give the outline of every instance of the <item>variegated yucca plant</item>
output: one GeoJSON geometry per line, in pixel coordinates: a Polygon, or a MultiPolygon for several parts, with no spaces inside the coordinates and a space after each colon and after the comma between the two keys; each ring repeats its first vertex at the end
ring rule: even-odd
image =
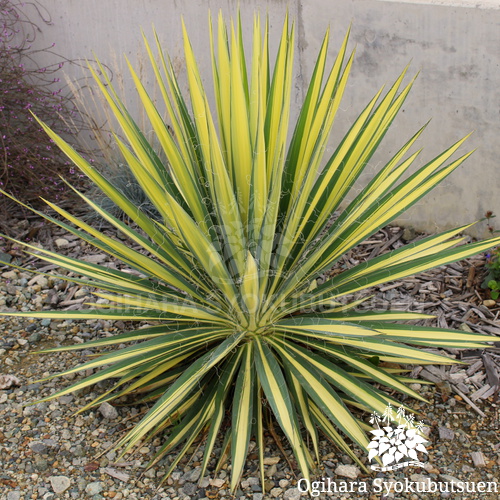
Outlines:
{"type": "Polygon", "coordinates": [[[347,196],[404,102],[413,82],[403,85],[404,72],[387,92],[380,91],[366,106],[331,156],[324,158],[332,125],[348,80],[354,56],[347,54],[347,35],[332,66],[327,68],[328,32],[324,39],[293,132],[290,123],[294,26],[286,18],[275,60],[270,62],[268,26],[254,17],[253,46],[248,60],[243,47],[241,19],[227,27],[221,16],[216,28],[209,24],[216,112],[212,112],[187,33],[183,26],[188,96],[183,95],[170,59],[164,55],[158,38],[145,46],[162,99],[155,103],[130,65],[130,72],[151,127],[169,163],[163,163],[107,78],[93,71],[97,84],[122,131],[114,137],[122,157],[162,218],[160,222],[147,217],[90,164],[43,124],[48,134],[76,165],[134,222],[126,225],[81,193],[80,198],[117,229],[130,243],[110,237],[48,201],[48,205],[62,217],[42,216],[127,265],[132,272],[90,263],[25,244],[29,252],[72,273],[63,279],[104,291],[95,294],[104,300],[84,310],[2,313],[35,318],[131,320],[148,324],[139,329],[77,345],[44,350],[52,352],[105,347],[104,353],[64,373],[101,369],[45,399],[50,399],[110,379],[112,386],[83,410],[128,394],[151,404],[148,413],[117,445],[124,453],[156,436],[165,438],[153,462],[178,449],[169,473],[198,439],[204,440],[203,477],[218,438],[221,457],[231,456],[231,490],[239,484],[252,439],[256,441],[263,481],[264,425],[274,419],[287,439],[301,473],[307,478],[319,460],[319,431],[359,463],[351,447],[353,442],[365,450],[368,442],[360,411],[383,413],[387,404],[401,405],[382,389],[425,400],[409,386],[401,365],[448,364],[456,361],[421,347],[479,348],[492,338],[477,334],[408,324],[430,316],[411,312],[365,310],[353,294],[367,288],[465,258],[500,243],[500,238],[456,247],[465,226],[423,239],[340,272],[328,273],[346,253],[399,215],[451,173],[471,154],[452,159],[465,140],[461,140],[423,166],[414,167],[419,153],[409,151],[424,129],[417,131],[350,202],[347,196]]]}

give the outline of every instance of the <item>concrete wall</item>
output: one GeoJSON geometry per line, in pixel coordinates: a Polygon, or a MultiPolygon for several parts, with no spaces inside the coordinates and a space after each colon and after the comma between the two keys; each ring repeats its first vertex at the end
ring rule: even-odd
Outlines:
{"type": "MultiPolygon", "coordinates": [[[[479,148],[470,159],[402,219],[404,224],[430,232],[479,219],[488,209],[500,214],[500,3],[496,0],[337,0],[260,0],[191,0],[187,1],[163,0],[42,0],[53,19],[53,26],[45,27],[38,40],[40,44],[56,42],[56,51],[70,59],[92,57],[92,50],[104,62],[116,67],[116,58],[124,53],[134,61],[141,45],[140,26],[150,35],[152,22],[160,34],[165,47],[182,71],[182,53],[180,15],[184,15],[196,53],[200,56],[202,70],[209,81],[211,76],[208,48],[207,11],[233,13],[240,3],[243,21],[250,21],[254,9],[269,13],[275,47],[286,9],[296,20],[298,25],[296,79],[294,100],[297,107],[301,99],[325,30],[329,24],[333,32],[331,47],[332,54],[352,22],[351,46],[356,46],[357,56],[346,97],[338,117],[331,147],[381,85],[391,83],[411,60],[410,74],[421,73],[401,113],[367,170],[372,172],[422,125],[433,118],[418,145],[425,148],[422,161],[427,160],[472,130],[476,131],[468,142],[467,149],[479,148]]],[[[474,235],[485,236],[485,223],[472,230],[474,235]]],[[[77,68],[68,68],[72,78],[81,73],[77,68]]]]}

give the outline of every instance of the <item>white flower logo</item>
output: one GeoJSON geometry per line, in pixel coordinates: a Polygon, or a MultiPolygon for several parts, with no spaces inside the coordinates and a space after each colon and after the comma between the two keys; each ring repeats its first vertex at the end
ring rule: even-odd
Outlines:
{"type": "MultiPolygon", "coordinates": [[[[383,466],[382,470],[390,470],[408,465],[415,465],[419,466],[423,465],[418,460],[417,452],[427,453],[424,443],[428,441],[419,433],[424,425],[421,421],[415,427],[413,415],[406,416],[403,406],[398,409],[396,418],[393,418],[392,408],[389,404],[382,417],[376,413],[373,414],[370,420],[372,424],[376,423],[377,429],[370,431],[373,436],[372,441],[368,444],[369,453],[368,458],[371,462],[377,455],[381,458],[383,466]],[[400,423],[395,429],[389,425],[380,427],[379,422],[390,424],[391,420],[396,420],[400,423]],[[409,462],[399,463],[404,458],[411,459],[415,462],[409,462]]],[[[370,466],[375,470],[381,470],[378,466],[370,466]]]]}

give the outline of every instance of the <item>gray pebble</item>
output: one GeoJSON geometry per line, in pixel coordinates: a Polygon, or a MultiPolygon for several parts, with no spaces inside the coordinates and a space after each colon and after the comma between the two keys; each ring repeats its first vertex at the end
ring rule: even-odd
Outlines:
{"type": "Polygon", "coordinates": [[[40,323],[42,327],[49,327],[51,323],[51,319],[46,318],[44,319],[40,322],[40,323]]]}
{"type": "Polygon", "coordinates": [[[440,474],[440,478],[447,482],[452,483],[456,483],[463,482],[462,480],[455,477],[451,475],[445,474],[440,474]]]}
{"type": "Polygon", "coordinates": [[[352,479],[356,479],[359,476],[360,472],[359,468],[353,465],[339,465],[335,470],[335,474],[352,479]]]}
{"type": "Polygon", "coordinates": [[[7,280],[13,280],[17,279],[17,275],[16,271],[7,271],[4,273],[2,273],[2,277],[6,279],[7,280]]]}
{"type": "Polygon", "coordinates": [[[82,445],[76,445],[74,451],[73,450],[73,455],[79,457],[83,457],[87,454],[86,453],[82,445]]]}
{"type": "Polygon", "coordinates": [[[17,491],[12,491],[7,494],[7,500],[20,500],[21,496],[21,492],[16,490],[17,491]]]}
{"type": "Polygon", "coordinates": [[[79,492],[83,492],[84,491],[87,484],[85,480],[82,478],[78,478],[76,482],[77,483],[77,487],[79,492]]]}
{"type": "Polygon", "coordinates": [[[277,471],[277,467],[276,464],[272,464],[274,465],[269,466],[265,473],[266,477],[270,477],[268,478],[274,477],[277,471]]]}
{"type": "Polygon", "coordinates": [[[439,427],[439,438],[445,440],[452,440],[456,437],[454,431],[446,427],[439,427]]]}
{"type": "Polygon", "coordinates": [[[183,493],[188,496],[192,496],[196,493],[197,489],[197,485],[191,482],[187,482],[182,488],[183,493]]]}
{"type": "Polygon", "coordinates": [[[35,453],[39,454],[43,454],[47,453],[48,447],[47,445],[42,442],[36,441],[29,443],[29,446],[31,450],[35,453]]]}
{"type": "Polygon", "coordinates": [[[100,405],[99,410],[99,411],[103,417],[108,419],[113,420],[118,417],[118,412],[115,407],[110,404],[106,402],[105,402],[100,405]]]}
{"type": "MultiPolygon", "coordinates": [[[[152,479],[156,477],[156,471],[152,468],[144,472],[144,476],[152,479]]],[[[116,457],[116,454],[115,455],[116,457]]]]}
{"type": "Polygon", "coordinates": [[[67,490],[70,486],[71,482],[69,478],[65,476],[51,476],[48,478],[51,484],[53,491],[58,494],[63,492],[67,490]]]}
{"type": "Polygon", "coordinates": [[[93,483],[88,483],[85,489],[85,491],[89,496],[93,496],[98,494],[103,491],[103,487],[102,482],[91,482],[93,483]]]}
{"type": "Polygon", "coordinates": [[[196,467],[196,468],[185,473],[183,477],[184,480],[190,482],[196,482],[199,480],[201,473],[201,467],[196,467]]]}
{"type": "MultiPolygon", "coordinates": [[[[35,412],[42,411],[45,407],[46,409],[46,403],[38,403],[33,405],[27,406],[23,411],[23,415],[29,408],[29,411],[35,412]]],[[[41,387],[41,383],[35,383],[27,385],[27,389],[31,391],[38,391],[41,387]]]]}
{"type": "Polygon", "coordinates": [[[39,471],[45,471],[49,468],[47,460],[40,457],[36,457],[35,460],[35,468],[39,471]]]}
{"type": "Polygon", "coordinates": [[[297,500],[301,497],[301,493],[298,488],[291,488],[286,491],[285,492],[283,498],[286,500],[297,500]]]}
{"type": "MultiPolygon", "coordinates": [[[[9,254],[2,252],[0,252],[0,261],[7,263],[10,263],[12,259],[12,256],[9,254]]],[[[1,275],[4,276],[5,273],[1,275]]]]}
{"type": "Polygon", "coordinates": [[[31,343],[35,343],[40,341],[42,337],[42,336],[40,333],[36,332],[34,333],[28,337],[28,341],[31,343]]]}

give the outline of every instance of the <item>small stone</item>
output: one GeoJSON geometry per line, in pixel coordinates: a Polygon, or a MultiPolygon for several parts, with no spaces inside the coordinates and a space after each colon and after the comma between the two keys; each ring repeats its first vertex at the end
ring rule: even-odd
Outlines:
{"type": "Polygon", "coordinates": [[[15,271],[7,271],[3,273],[2,274],[1,276],[7,280],[10,280],[17,279],[17,272],[15,271]]]}
{"type": "Polygon", "coordinates": [[[184,476],[184,480],[190,482],[196,482],[199,480],[201,473],[201,467],[196,467],[196,468],[192,470],[185,473],[184,476]]]}
{"type": "Polygon", "coordinates": [[[77,299],[85,297],[89,295],[89,291],[85,288],[81,288],[77,290],[74,296],[75,299],[77,299]]]}
{"type": "Polygon", "coordinates": [[[62,433],[61,434],[62,439],[67,440],[67,441],[71,440],[72,436],[72,434],[70,430],[68,429],[63,429],[62,433]]]}
{"type": "Polygon", "coordinates": [[[93,483],[88,483],[85,489],[85,492],[90,496],[96,495],[103,491],[103,486],[102,482],[91,482],[93,483]]]}
{"type": "Polygon", "coordinates": [[[272,478],[273,477],[274,477],[277,471],[277,467],[276,464],[274,464],[269,467],[268,468],[265,473],[266,477],[272,478]]]}
{"type": "Polygon", "coordinates": [[[149,447],[143,447],[138,450],[140,454],[148,454],[150,451],[149,447]]]}
{"type": "Polygon", "coordinates": [[[108,403],[109,402],[105,402],[100,405],[99,410],[103,417],[112,420],[118,417],[118,412],[115,407],[108,403]]]}
{"type": "Polygon", "coordinates": [[[21,382],[16,376],[12,375],[0,375],[0,390],[5,389],[11,388],[12,386],[16,386],[21,385],[21,382]]]}
{"type": "Polygon", "coordinates": [[[280,461],[280,457],[266,457],[265,459],[264,457],[263,464],[266,465],[272,465],[276,464],[280,461]]]}
{"type": "Polygon", "coordinates": [[[215,487],[220,488],[225,484],[225,479],[215,478],[210,481],[210,484],[215,487]]]}
{"type": "Polygon", "coordinates": [[[8,264],[9,263],[11,262],[12,256],[9,254],[3,253],[5,252],[0,252],[0,261],[8,264]]]}
{"type": "Polygon", "coordinates": [[[42,337],[40,333],[36,332],[35,331],[28,339],[28,341],[31,343],[35,343],[40,341],[42,337]]]}
{"type": "Polygon", "coordinates": [[[12,491],[7,494],[7,500],[20,500],[21,496],[21,492],[17,490],[16,491],[12,491]]]}
{"type": "Polygon", "coordinates": [[[479,452],[471,452],[470,455],[473,461],[475,467],[482,467],[486,465],[485,459],[483,454],[480,450],[479,452]]]}
{"type": "Polygon", "coordinates": [[[298,500],[301,496],[301,491],[297,488],[292,488],[285,491],[283,498],[286,500],[298,500]]]}
{"type": "Polygon", "coordinates": [[[40,323],[42,327],[49,327],[51,323],[51,319],[47,318],[43,319],[40,323]]]}
{"type": "Polygon", "coordinates": [[[489,299],[483,301],[483,305],[489,308],[495,307],[497,301],[489,299]]]}
{"type": "Polygon", "coordinates": [[[54,242],[57,247],[60,248],[65,248],[69,245],[69,241],[67,239],[63,238],[57,238],[54,242]]]}
{"type": "Polygon", "coordinates": [[[439,438],[445,440],[452,440],[456,437],[454,431],[448,428],[444,427],[439,427],[439,438]]]}
{"type": "Polygon", "coordinates": [[[431,427],[427,426],[425,426],[421,428],[421,431],[424,436],[429,437],[431,433],[432,430],[431,427]]]}
{"type": "MultiPolygon", "coordinates": [[[[430,476],[426,476],[422,474],[414,474],[410,476],[410,479],[413,481],[426,481],[431,478],[428,477],[430,476]]],[[[426,463],[424,469],[429,472],[434,469],[432,465],[428,463],[426,463]]]]}
{"type": "Polygon", "coordinates": [[[46,289],[48,286],[48,280],[45,276],[41,275],[37,275],[29,281],[28,285],[32,285],[36,284],[40,286],[40,289],[46,289]]]}
{"type": "Polygon", "coordinates": [[[83,258],[84,261],[97,264],[107,260],[108,256],[105,254],[95,254],[93,255],[88,255],[84,257],[83,258]]]}
{"type": "Polygon", "coordinates": [[[70,487],[71,483],[70,479],[68,477],[64,476],[51,476],[48,478],[51,484],[53,491],[57,494],[63,493],[65,491],[70,487]]]}
{"type": "Polygon", "coordinates": [[[210,484],[210,478],[207,476],[203,478],[202,479],[199,484],[200,488],[207,488],[210,484]]]}
{"type": "Polygon", "coordinates": [[[48,449],[47,445],[42,442],[38,441],[34,441],[30,443],[29,444],[29,448],[35,453],[40,454],[44,454],[46,453],[48,449]]]}
{"type": "Polygon", "coordinates": [[[450,475],[446,474],[440,474],[440,478],[449,483],[463,483],[463,481],[462,480],[450,475]]]}
{"type": "Polygon", "coordinates": [[[263,494],[261,493],[254,493],[252,497],[252,500],[263,500],[263,494]]]}
{"type": "Polygon", "coordinates": [[[283,491],[282,488],[275,488],[271,489],[270,493],[272,497],[279,498],[282,494],[283,491]]]}
{"type": "Polygon", "coordinates": [[[279,485],[281,488],[285,488],[289,485],[289,481],[285,479],[283,479],[279,481],[279,485]]]}
{"type": "Polygon", "coordinates": [[[36,469],[41,472],[48,470],[49,464],[48,466],[48,461],[45,459],[37,456],[35,459],[35,464],[34,464],[36,469]]]}
{"type": "Polygon", "coordinates": [[[353,465],[339,465],[335,470],[335,474],[336,474],[340,476],[347,477],[351,479],[355,479],[359,476],[360,472],[359,468],[353,465]]]}
{"type": "Polygon", "coordinates": [[[83,457],[87,454],[86,453],[82,445],[78,444],[80,445],[76,445],[74,451],[73,450],[73,455],[77,457],[83,457]]]}
{"type": "Polygon", "coordinates": [[[85,480],[83,478],[79,478],[76,480],[77,486],[77,488],[79,492],[83,492],[84,491],[87,484],[85,480]]]}
{"type": "Polygon", "coordinates": [[[144,471],[144,476],[148,478],[152,479],[156,477],[156,472],[153,468],[149,469],[145,472],[144,471]]]}
{"type": "Polygon", "coordinates": [[[184,494],[191,498],[195,493],[197,490],[197,486],[193,483],[186,483],[182,488],[184,494]]]}

